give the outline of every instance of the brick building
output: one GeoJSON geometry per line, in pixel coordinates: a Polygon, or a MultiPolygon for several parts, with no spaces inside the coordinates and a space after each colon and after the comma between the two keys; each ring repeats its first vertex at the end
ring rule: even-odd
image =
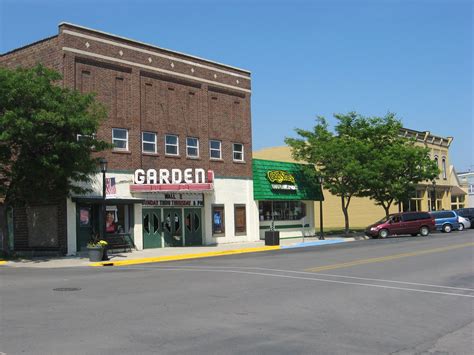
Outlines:
{"type": "MultiPolygon", "coordinates": [[[[29,68],[39,62],[60,72],[63,76],[62,86],[85,92],[94,92],[108,110],[108,118],[97,132],[98,138],[114,143],[114,150],[99,153],[108,161],[107,178],[108,192],[106,201],[111,233],[124,235],[133,240],[137,248],[196,245],[253,240],[258,237],[258,211],[253,199],[250,97],[251,91],[251,73],[241,69],[68,23],[61,23],[56,35],[1,55],[0,65],[8,67],[24,66],[29,68]]],[[[14,212],[14,250],[39,250],[72,254],[84,248],[91,236],[99,231],[104,223],[100,208],[102,192],[102,174],[98,172],[92,187],[94,192],[87,196],[73,196],[65,201],[54,201],[50,205],[30,206],[14,212]],[[33,220],[49,222],[33,224],[33,220]]]]}

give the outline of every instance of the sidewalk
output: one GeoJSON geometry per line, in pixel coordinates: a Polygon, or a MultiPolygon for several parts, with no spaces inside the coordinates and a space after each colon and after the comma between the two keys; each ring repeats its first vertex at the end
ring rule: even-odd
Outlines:
{"type": "Polygon", "coordinates": [[[110,260],[97,263],[90,262],[87,256],[47,257],[41,258],[10,260],[0,264],[1,265],[11,267],[28,267],[51,268],[96,266],[117,266],[169,261],[201,258],[237,254],[287,249],[340,243],[366,239],[366,237],[359,236],[350,238],[334,237],[328,237],[324,240],[319,240],[313,237],[288,239],[284,239],[280,240],[280,246],[265,246],[264,241],[249,242],[243,243],[231,243],[207,246],[164,248],[148,249],[123,253],[116,253],[109,255],[110,260]]]}

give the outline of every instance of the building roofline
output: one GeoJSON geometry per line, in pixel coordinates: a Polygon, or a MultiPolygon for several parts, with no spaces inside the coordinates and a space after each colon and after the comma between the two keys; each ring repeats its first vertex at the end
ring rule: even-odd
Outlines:
{"type": "Polygon", "coordinates": [[[0,54],[0,57],[22,50],[31,46],[36,45],[43,42],[50,40],[56,37],[58,37],[58,34],[48,37],[42,39],[25,45],[11,50],[2,54],[0,54]]]}
{"type": "Polygon", "coordinates": [[[434,140],[438,140],[438,141],[442,142],[446,141],[446,144],[448,148],[454,139],[452,136],[444,137],[432,134],[431,133],[430,131],[419,131],[403,127],[402,126],[401,131],[405,132],[409,132],[415,135],[416,139],[427,143],[434,143],[434,140]],[[428,138],[431,138],[432,142],[428,142],[428,138]]]}
{"type": "Polygon", "coordinates": [[[60,27],[64,25],[69,26],[88,31],[93,32],[104,35],[110,37],[123,40],[132,43],[142,45],[147,47],[164,51],[173,54],[181,55],[190,58],[206,62],[212,64],[242,72],[251,75],[251,72],[248,70],[232,66],[218,62],[187,54],[182,52],[176,51],[153,45],[143,42],[120,36],[106,32],[82,26],[67,22],[62,22],[57,25],[60,27]]]}

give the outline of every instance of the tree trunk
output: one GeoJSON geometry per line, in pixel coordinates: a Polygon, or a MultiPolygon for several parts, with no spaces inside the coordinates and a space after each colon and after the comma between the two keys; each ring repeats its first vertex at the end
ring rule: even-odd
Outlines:
{"type": "Polygon", "coordinates": [[[341,202],[342,210],[344,215],[345,221],[345,236],[348,236],[349,234],[349,222],[348,207],[350,200],[348,197],[347,204],[345,202],[345,197],[343,196],[341,196],[341,202]]]}
{"type": "Polygon", "coordinates": [[[382,208],[383,207],[385,211],[386,217],[388,217],[390,213],[390,208],[392,204],[393,200],[386,203],[388,204],[386,206],[383,202],[382,204],[382,208]]]}
{"type": "Polygon", "coordinates": [[[7,255],[9,251],[8,238],[9,238],[7,226],[8,224],[8,219],[7,208],[6,204],[0,204],[0,233],[1,245],[1,249],[4,255],[7,255]]]}

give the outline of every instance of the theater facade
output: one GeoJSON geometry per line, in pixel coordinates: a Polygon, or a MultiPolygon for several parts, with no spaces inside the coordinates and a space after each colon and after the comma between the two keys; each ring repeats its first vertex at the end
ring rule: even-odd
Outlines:
{"type": "Polygon", "coordinates": [[[85,249],[87,242],[107,223],[107,233],[126,237],[136,249],[204,245],[258,240],[259,231],[258,208],[253,198],[251,114],[250,108],[251,76],[249,71],[103,32],[67,23],[60,23],[58,34],[4,54],[0,58],[0,65],[5,67],[32,66],[39,62],[62,73],[62,86],[86,93],[93,92],[108,110],[108,117],[98,130],[97,137],[113,144],[113,149],[95,154],[106,159],[108,168],[105,173],[106,215],[102,214],[103,194],[103,175],[99,170],[90,187],[93,191],[86,195],[74,195],[64,201],[52,201],[48,205],[26,206],[15,211],[13,218],[14,250],[55,252],[72,255],[85,249]],[[29,220],[48,221],[40,226],[30,224],[29,220]]]}

